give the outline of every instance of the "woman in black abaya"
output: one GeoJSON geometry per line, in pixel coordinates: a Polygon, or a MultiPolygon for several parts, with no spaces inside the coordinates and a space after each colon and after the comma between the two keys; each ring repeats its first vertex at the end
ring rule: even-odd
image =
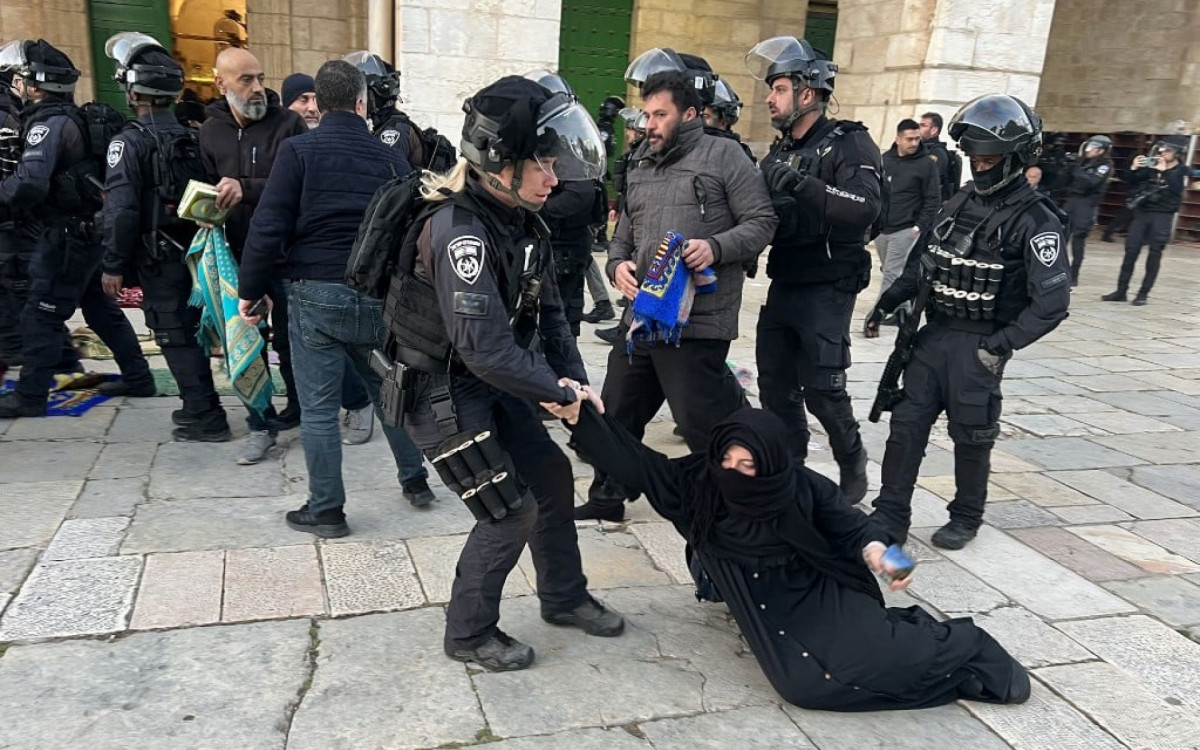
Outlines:
{"type": "MultiPolygon", "coordinates": [[[[707,452],[671,460],[641,444],[601,411],[600,399],[589,389],[571,406],[543,405],[568,422],[579,454],[623,485],[643,493],[658,512],[676,526],[733,614],[766,676],[784,699],[804,708],[842,711],[928,708],[962,698],[997,703],[1023,703],[1030,695],[1029,675],[993,638],[966,617],[939,623],[920,607],[886,608],[871,570],[884,572],[882,557],[890,536],[859,510],[842,504],[836,484],[815,472],[793,465],[783,423],[771,413],[746,407],[713,429],[707,452]]],[[[901,589],[907,581],[890,584],[901,589]]]]}

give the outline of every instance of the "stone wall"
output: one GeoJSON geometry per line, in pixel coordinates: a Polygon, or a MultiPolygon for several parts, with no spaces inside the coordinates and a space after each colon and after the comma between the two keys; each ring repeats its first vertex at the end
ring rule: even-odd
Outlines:
{"type": "Polygon", "coordinates": [[[931,110],[941,113],[947,120],[962,104],[979,95],[1000,92],[1011,93],[1032,104],[1036,99],[1055,0],[840,0],[836,52],[840,69],[836,98],[840,106],[839,117],[864,121],[882,147],[891,142],[897,121],[931,110]]]}
{"type": "Polygon", "coordinates": [[[1067,131],[1129,131],[1163,133],[1171,121],[1182,118],[1200,126],[1200,4],[1194,0],[1145,0],[1133,3],[1116,0],[1057,0],[1037,106],[1049,129],[1067,131]]]}
{"type": "MultiPolygon", "coordinates": [[[[765,106],[766,85],[750,77],[744,62],[745,55],[755,44],[766,38],[783,35],[803,36],[807,0],[640,0],[636,3],[631,40],[631,58],[652,47],[667,47],[704,56],[716,72],[728,81],[745,105],[739,123],[735,128],[756,152],[762,153],[774,135],[765,106]]],[[[640,102],[636,89],[628,91],[630,103],[640,102]]]]}
{"type": "Polygon", "coordinates": [[[76,102],[89,101],[94,95],[92,53],[86,0],[27,0],[20,2],[5,0],[0,5],[0,40],[29,39],[44,38],[65,53],[82,73],[76,87],[76,102]]]}
{"type": "Polygon", "coordinates": [[[462,103],[478,89],[504,75],[523,74],[537,68],[557,69],[561,10],[560,0],[397,0],[397,48],[403,75],[401,84],[405,110],[422,125],[435,127],[457,145],[463,122],[462,103]]]}
{"type": "Polygon", "coordinates": [[[366,46],[367,24],[365,0],[247,0],[247,25],[249,29],[249,48],[262,62],[268,86],[278,91],[283,78],[296,71],[314,75],[322,63],[366,46]]]}

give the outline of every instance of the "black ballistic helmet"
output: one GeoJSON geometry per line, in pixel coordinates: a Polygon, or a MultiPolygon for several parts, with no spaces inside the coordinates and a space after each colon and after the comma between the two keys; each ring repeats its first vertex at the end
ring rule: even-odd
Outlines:
{"type": "Polygon", "coordinates": [[[718,116],[731,127],[740,119],[740,112],[743,105],[738,96],[724,79],[718,79],[715,86],[713,102],[709,105],[718,116]]]}
{"type": "Polygon", "coordinates": [[[73,93],[81,71],[77,70],[68,56],[43,39],[12,41],[0,48],[0,69],[8,70],[26,80],[31,86],[53,93],[73,93]]]}
{"type": "Polygon", "coordinates": [[[1034,111],[1018,98],[1003,93],[980,96],[965,105],[952,118],[947,128],[950,136],[967,156],[1004,156],[1000,163],[985,172],[976,172],[972,169],[976,192],[982,195],[994,193],[1023,173],[1024,169],[1037,163],[1042,149],[1042,121],[1034,111]]]}
{"type": "Polygon", "coordinates": [[[526,74],[525,78],[537,82],[548,90],[553,93],[562,93],[567,95],[576,100],[578,99],[576,93],[569,83],[561,75],[552,72],[547,69],[536,69],[526,74]]]}
{"type": "Polygon", "coordinates": [[[1095,135],[1080,144],[1079,155],[1083,155],[1090,148],[1095,148],[1100,150],[1103,154],[1107,154],[1111,153],[1113,144],[1110,138],[1105,135],[1095,135]]]}
{"type": "Polygon", "coordinates": [[[672,71],[685,74],[697,91],[703,104],[707,105],[712,103],[716,77],[708,63],[701,57],[684,53],[679,53],[669,48],[652,48],[638,56],[627,68],[625,75],[626,82],[640,88],[650,76],[656,73],[672,71]]]}
{"type": "Polygon", "coordinates": [[[745,57],[746,65],[752,76],[770,85],[778,78],[786,76],[809,88],[833,93],[838,66],[816,50],[807,40],[789,36],[781,36],[765,40],[756,45],[745,57]]]}
{"type": "Polygon", "coordinates": [[[714,102],[716,82],[718,78],[709,64],[704,58],[686,53],[679,53],[679,57],[687,67],[684,72],[691,80],[693,85],[700,94],[701,101],[704,106],[711,106],[714,102]]]}
{"type": "Polygon", "coordinates": [[[1176,152],[1177,158],[1181,159],[1187,150],[1187,138],[1184,136],[1168,136],[1156,141],[1151,153],[1156,155],[1160,153],[1164,150],[1172,150],[1176,152]]]}
{"type": "Polygon", "coordinates": [[[608,96],[602,103],[599,110],[599,119],[604,120],[614,120],[626,106],[624,99],[618,96],[608,96]]]}
{"type": "Polygon", "coordinates": [[[182,91],[184,84],[182,68],[153,37],[139,32],[121,32],[110,37],[105,44],[105,55],[116,62],[114,78],[130,97],[137,94],[153,97],[174,98],[182,91]]]}
{"type": "Polygon", "coordinates": [[[541,157],[557,159],[553,170],[561,180],[596,179],[603,175],[605,160],[604,144],[594,122],[581,105],[568,94],[552,92],[538,82],[519,76],[507,76],[482,89],[463,103],[465,118],[460,149],[466,160],[485,173],[498,174],[506,165],[541,157]]]}
{"type": "Polygon", "coordinates": [[[368,94],[368,113],[373,114],[381,110],[392,109],[400,99],[400,82],[401,74],[393,66],[378,55],[365,50],[361,50],[346,54],[343,59],[363,72],[367,82],[368,94]]]}

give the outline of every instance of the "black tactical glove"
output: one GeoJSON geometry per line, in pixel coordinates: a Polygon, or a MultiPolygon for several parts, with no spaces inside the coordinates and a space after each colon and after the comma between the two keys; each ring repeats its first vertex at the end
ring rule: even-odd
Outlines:
{"type": "Polygon", "coordinates": [[[764,178],[770,192],[774,194],[780,193],[793,195],[798,192],[801,187],[808,178],[808,175],[795,170],[786,163],[777,161],[767,165],[764,169],[764,178]]]}
{"type": "Polygon", "coordinates": [[[868,315],[864,322],[863,333],[866,338],[875,338],[879,336],[879,329],[882,321],[885,315],[881,307],[877,305],[868,315]]]}
{"type": "Polygon", "coordinates": [[[977,356],[981,364],[990,372],[994,375],[999,376],[1007,359],[1005,356],[991,353],[986,349],[981,346],[977,351],[977,356]]]}

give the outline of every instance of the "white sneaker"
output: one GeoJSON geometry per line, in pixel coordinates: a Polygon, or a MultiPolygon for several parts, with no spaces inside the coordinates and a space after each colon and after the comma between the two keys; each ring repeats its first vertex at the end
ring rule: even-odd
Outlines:
{"type": "Polygon", "coordinates": [[[347,445],[358,445],[368,442],[373,435],[374,421],[374,406],[369,404],[360,410],[347,410],[343,420],[346,429],[342,442],[347,445]]]}
{"type": "Polygon", "coordinates": [[[251,431],[244,442],[242,452],[235,461],[241,465],[253,465],[262,461],[267,455],[270,449],[276,445],[276,439],[268,431],[251,431]]]}

